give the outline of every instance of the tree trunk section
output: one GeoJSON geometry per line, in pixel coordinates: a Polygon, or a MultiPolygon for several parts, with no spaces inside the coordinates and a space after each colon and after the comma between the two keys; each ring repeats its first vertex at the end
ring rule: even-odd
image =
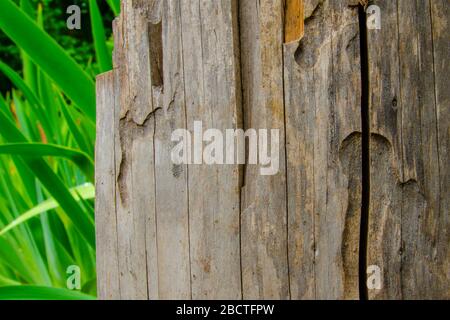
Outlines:
{"type": "MultiPolygon", "coordinates": [[[[449,206],[449,92],[445,77],[450,73],[447,58],[449,50],[449,2],[445,0],[382,0],[370,2],[381,9],[381,30],[366,28],[364,10],[356,0],[123,0],[121,14],[113,23],[115,43],[113,70],[97,77],[96,208],[98,294],[100,299],[450,299],[449,206]],[[260,161],[275,151],[280,159],[275,174],[262,174],[267,166],[248,163],[252,150],[247,137],[230,156],[225,143],[228,130],[256,131],[260,161]],[[205,151],[217,137],[212,129],[221,131],[225,164],[205,163],[196,146],[205,151]],[[179,142],[172,140],[176,131],[192,142],[191,163],[174,163],[172,155],[179,142]],[[375,265],[380,271],[381,288],[372,288],[366,284],[375,265]],[[210,142],[198,141],[196,133],[200,129],[210,142]],[[275,133],[276,129],[280,144],[269,147],[275,133]],[[267,140],[259,134],[266,128],[267,140]]],[[[233,143],[240,141],[232,135],[233,143]]]]}

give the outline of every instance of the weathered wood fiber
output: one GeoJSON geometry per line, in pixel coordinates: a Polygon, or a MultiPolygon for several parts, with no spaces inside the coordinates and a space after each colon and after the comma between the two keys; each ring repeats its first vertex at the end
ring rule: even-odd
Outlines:
{"type": "MultiPolygon", "coordinates": [[[[450,210],[450,103],[450,90],[448,90],[448,76],[450,73],[450,65],[448,62],[448,54],[450,51],[450,43],[448,40],[450,32],[450,4],[444,0],[430,1],[431,9],[431,17],[433,41],[433,56],[435,79],[434,83],[435,89],[437,137],[439,154],[437,163],[435,159],[431,159],[432,162],[439,165],[439,209],[438,217],[435,223],[438,227],[436,243],[435,259],[434,263],[438,268],[437,272],[440,274],[436,278],[438,290],[434,292],[433,297],[450,299],[450,276],[448,270],[450,270],[450,235],[449,228],[450,220],[449,216],[450,210]]],[[[435,175],[434,179],[438,179],[435,175]]]]}
{"type": "Polygon", "coordinates": [[[96,199],[95,206],[97,227],[96,228],[96,238],[98,285],[98,295],[99,299],[116,299],[120,298],[118,257],[117,244],[117,234],[115,180],[116,175],[114,145],[115,128],[114,124],[115,118],[114,100],[115,94],[115,90],[113,72],[108,72],[97,77],[96,86],[97,84],[97,125],[96,150],[96,173],[95,177],[96,185],[96,199]],[[108,149],[111,152],[103,152],[108,149]]]}
{"type": "Polygon", "coordinates": [[[241,217],[243,299],[290,299],[289,286],[289,276],[287,254],[287,224],[284,134],[283,73],[283,58],[282,45],[284,41],[283,28],[284,9],[282,0],[270,1],[249,0],[240,2],[240,23],[244,121],[244,128],[265,129],[279,129],[280,145],[279,151],[280,165],[278,174],[270,176],[261,176],[258,166],[247,165],[244,174],[244,185],[242,189],[241,217]]]}
{"type": "Polygon", "coordinates": [[[163,1],[161,5],[163,50],[163,82],[161,88],[154,88],[154,92],[161,92],[162,96],[159,98],[161,110],[156,112],[155,152],[155,182],[156,187],[157,237],[158,251],[157,249],[159,290],[158,299],[191,299],[191,280],[189,246],[188,176],[187,166],[172,164],[170,153],[175,144],[171,139],[171,135],[174,130],[186,127],[186,118],[184,89],[184,76],[182,58],[182,31],[180,2],[175,0],[163,1]]]}
{"type": "Polygon", "coordinates": [[[150,116],[154,110],[151,93],[152,85],[151,81],[148,30],[148,20],[149,2],[125,1],[122,4],[122,14],[116,23],[114,63],[117,102],[116,109],[115,129],[116,179],[117,225],[121,299],[143,299],[154,298],[157,294],[157,284],[152,279],[157,272],[157,263],[156,256],[150,254],[156,253],[156,241],[155,190],[153,137],[154,133],[154,119],[150,116]]]}
{"type": "Polygon", "coordinates": [[[358,14],[357,9],[348,7],[347,1],[323,1],[316,6],[306,18],[305,35],[300,44],[288,44],[284,46],[284,65],[285,85],[288,200],[288,238],[291,294],[293,299],[358,299],[358,261],[361,191],[361,116],[360,111],[361,91],[358,14]]]}
{"type": "MultiPolygon", "coordinates": [[[[241,120],[240,75],[238,55],[239,49],[237,22],[237,1],[224,0],[210,1],[191,0],[181,2],[181,11],[183,46],[183,54],[187,128],[194,133],[194,121],[202,121],[204,130],[211,128],[222,130],[242,128],[241,120]]],[[[192,281],[192,299],[241,299],[240,250],[240,223],[239,219],[240,207],[240,165],[213,165],[204,163],[190,166],[188,170],[189,182],[189,215],[192,281]]]]}
{"type": "Polygon", "coordinates": [[[367,30],[367,51],[360,51],[362,36],[358,19],[359,0],[122,0],[122,14],[113,23],[115,39],[114,70],[97,78],[96,202],[98,289],[100,299],[358,299],[366,289],[361,262],[381,267],[382,290],[367,290],[369,299],[389,299],[450,298],[449,207],[449,92],[446,78],[450,72],[447,60],[449,49],[449,3],[445,0],[397,0],[371,1],[381,7],[381,30],[367,30]],[[177,143],[170,140],[175,129],[188,129],[193,136],[194,121],[202,121],[204,129],[243,129],[272,129],[279,129],[279,172],[274,175],[261,175],[261,165],[241,164],[174,164],[170,154],[177,143]],[[304,37],[299,41],[303,32],[299,11],[304,15],[304,37]]]}
{"type": "Polygon", "coordinates": [[[443,89],[445,83],[444,74],[448,75],[450,70],[446,61],[449,50],[448,33],[449,4],[445,1],[374,1],[382,10],[381,30],[368,30],[368,37],[370,88],[370,130],[372,134],[370,142],[371,168],[368,249],[368,265],[377,265],[382,269],[382,290],[369,290],[369,298],[374,299],[413,299],[448,298],[450,294],[449,268],[450,256],[448,250],[449,239],[448,192],[448,154],[449,126],[448,114],[449,98],[448,89],[443,89]]]}
{"type": "Polygon", "coordinates": [[[296,42],[300,41],[304,34],[304,7],[303,0],[285,0],[284,25],[284,39],[285,43],[296,42]]]}

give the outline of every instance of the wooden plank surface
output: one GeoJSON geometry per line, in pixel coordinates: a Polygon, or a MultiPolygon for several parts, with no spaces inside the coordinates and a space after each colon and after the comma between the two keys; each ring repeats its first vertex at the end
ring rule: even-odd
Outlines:
{"type": "Polygon", "coordinates": [[[382,286],[381,290],[369,290],[369,298],[374,299],[389,299],[448,298],[450,293],[449,275],[448,232],[449,221],[448,214],[448,176],[444,173],[448,171],[448,155],[445,148],[448,143],[448,112],[442,113],[443,108],[448,108],[448,93],[442,94],[442,75],[448,71],[443,52],[448,50],[448,2],[436,1],[374,1],[382,10],[381,30],[368,30],[370,90],[370,128],[372,135],[370,143],[371,165],[371,185],[369,217],[368,265],[377,265],[381,268],[382,286]]]}
{"type": "Polygon", "coordinates": [[[114,300],[120,298],[119,275],[117,244],[116,198],[115,181],[115,161],[114,146],[115,128],[114,124],[115,118],[115,103],[114,98],[115,96],[113,71],[98,76],[96,81],[97,103],[97,118],[96,153],[95,157],[96,161],[95,177],[96,185],[96,199],[95,203],[96,221],[96,264],[98,276],[98,298],[103,300],[110,299],[114,300]]]}
{"type": "Polygon", "coordinates": [[[156,113],[155,150],[155,171],[157,226],[159,299],[191,299],[191,281],[189,243],[189,226],[187,166],[174,164],[171,159],[171,150],[178,143],[170,141],[173,130],[186,128],[186,116],[184,90],[184,76],[182,60],[182,33],[180,5],[179,1],[169,0],[161,3],[163,26],[162,30],[163,48],[163,85],[159,88],[154,88],[154,93],[159,91],[163,94],[159,99],[155,94],[155,99],[160,100],[158,107],[163,108],[156,113]]]}
{"type": "MultiPolygon", "coordinates": [[[[226,129],[241,128],[240,73],[239,69],[237,15],[237,0],[202,1],[196,0],[181,1],[181,12],[183,43],[184,83],[186,102],[186,118],[188,130],[194,134],[194,121],[200,121],[205,133],[209,129],[219,129],[225,138],[226,129]]],[[[240,240],[239,216],[240,210],[240,166],[236,164],[206,164],[204,158],[201,164],[189,165],[189,215],[192,281],[192,299],[241,299],[240,240]]],[[[214,141],[202,144],[204,149],[214,141]]],[[[192,155],[197,152],[193,148],[192,155]]],[[[222,151],[226,150],[222,144],[222,151]]]]}
{"type": "Polygon", "coordinates": [[[270,1],[249,0],[240,2],[240,25],[242,80],[243,88],[244,128],[261,129],[279,129],[279,172],[275,175],[262,176],[258,165],[245,165],[244,184],[242,189],[241,208],[242,275],[244,299],[289,299],[290,295],[289,290],[287,233],[286,183],[284,136],[283,73],[283,58],[282,45],[284,40],[283,27],[284,6],[282,0],[270,1]]]}
{"type": "Polygon", "coordinates": [[[305,36],[299,44],[288,44],[284,45],[287,162],[288,200],[288,236],[291,291],[292,299],[358,299],[358,262],[361,191],[361,90],[358,17],[357,9],[349,8],[346,1],[325,1],[317,4],[315,8],[306,1],[306,7],[311,6],[305,27],[305,36]]]}
{"type": "MultiPolygon", "coordinates": [[[[447,79],[450,72],[450,65],[448,62],[448,55],[450,51],[450,43],[448,40],[450,33],[450,5],[448,1],[444,0],[438,0],[434,1],[430,1],[433,44],[433,56],[435,79],[434,83],[435,87],[437,136],[438,152],[439,178],[439,212],[434,223],[438,229],[436,233],[437,234],[434,255],[437,268],[436,273],[436,281],[432,284],[438,288],[433,292],[432,296],[441,299],[450,299],[450,275],[448,271],[450,268],[450,234],[449,230],[450,220],[450,116],[450,92],[447,79]]],[[[433,162],[436,166],[436,159],[432,159],[433,162]]],[[[438,179],[436,176],[432,178],[438,179]]]]}
{"type": "Polygon", "coordinates": [[[449,207],[449,92],[446,77],[450,72],[447,60],[449,49],[449,3],[445,0],[373,0],[381,9],[381,30],[367,30],[368,58],[362,53],[357,0],[182,0],[123,0],[121,16],[114,21],[115,46],[113,71],[99,76],[97,82],[96,203],[98,286],[100,299],[358,299],[365,288],[360,262],[381,267],[382,289],[367,291],[370,299],[450,298],[449,207]],[[188,129],[194,137],[194,121],[202,121],[203,130],[250,129],[268,129],[270,143],[271,129],[279,129],[279,169],[275,175],[261,175],[261,164],[174,164],[170,155],[177,142],[171,140],[175,129],[188,129]],[[367,245],[361,237],[361,215],[368,215],[367,245]],[[365,105],[361,89],[369,85],[369,106],[365,105]],[[363,166],[362,160],[370,155],[369,168],[363,166]],[[367,257],[363,256],[362,244],[367,246],[367,257]],[[370,126],[363,132],[362,123],[370,126]],[[361,83],[367,75],[369,83],[361,83]]]}
{"type": "Polygon", "coordinates": [[[153,298],[156,294],[156,284],[148,278],[157,273],[155,259],[149,260],[148,254],[155,253],[156,243],[156,238],[154,226],[155,216],[154,193],[153,141],[154,120],[151,116],[153,105],[151,98],[151,87],[148,30],[148,4],[137,1],[123,1],[122,6],[122,14],[115,24],[115,45],[114,60],[117,103],[116,104],[116,136],[115,140],[116,168],[116,194],[119,266],[120,270],[120,286],[122,299],[144,299],[153,298]]]}
{"type": "Polygon", "coordinates": [[[296,42],[300,41],[304,34],[304,5],[303,0],[286,0],[285,4],[284,25],[284,39],[285,43],[296,42]]]}

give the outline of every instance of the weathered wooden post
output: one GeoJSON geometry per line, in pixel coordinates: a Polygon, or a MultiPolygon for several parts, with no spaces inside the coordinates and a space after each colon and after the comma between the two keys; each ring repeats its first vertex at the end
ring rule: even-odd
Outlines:
{"type": "Polygon", "coordinates": [[[397,0],[372,1],[381,9],[381,30],[366,28],[364,14],[358,0],[122,0],[122,15],[114,21],[115,46],[113,71],[97,77],[96,211],[98,292],[101,299],[271,299],[450,298],[449,209],[449,94],[444,77],[450,73],[448,63],[449,1],[397,0]],[[220,135],[224,138],[231,129],[234,154],[225,142],[215,144],[212,163],[204,162],[202,151],[208,150],[220,135]],[[176,131],[193,147],[182,154],[188,162],[174,162],[174,151],[180,143],[172,138],[176,131]],[[366,268],[379,272],[381,286],[366,286],[366,268]],[[277,165],[274,172],[262,174],[267,156],[276,154],[277,165]],[[203,134],[210,128],[208,142],[196,139],[200,123],[203,134]],[[218,150],[224,151],[224,165],[218,160],[218,150]],[[259,166],[249,160],[256,151],[259,166]],[[248,137],[239,141],[239,128],[248,137]],[[279,144],[269,144],[277,136],[279,144]]]}
{"type": "Polygon", "coordinates": [[[450,273],[449,192],[450,188],[449,167],[449,150],[450,132],[449,127],[450,93],[445,77],[450,73],[448,61],[450,28],[450,3],[444,0],[430,1],[377,1],[382,13],[381,31],[368,33],[369,130],[371,134],[370,151],[370,191],[367,263],[380,265],[383,276],[384,284],[382,291],[369,291],[369,298],[408,299],[450,298],[450,273]]]}

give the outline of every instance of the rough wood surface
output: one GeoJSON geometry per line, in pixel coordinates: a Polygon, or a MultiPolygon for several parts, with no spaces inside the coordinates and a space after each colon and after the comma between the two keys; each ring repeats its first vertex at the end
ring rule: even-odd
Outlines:
{"type": "MultiPolygon", "coordinates": [[[[450,96],[446,79],[450,72],[448,63],[450,3],[446,0],[413,0],[371,1],[381,8],[381,30],[366,30],[358,21],[359,0],[123,0],[121,16],[114,21],[114,70],[97,78],[96,203],[98,289],[100,299],[356,299],[366,290],[364,266],[377,265],[381,270],[382,286],[380,290],[367,290],[369,299],[450,298],[449,207],[449,112],[450,96]],[[177,143],[171,140],[175,129],[188,129],[194,137],[194,121],[202,121],[203,130],[248,129],[269,129],[279,129],[279,171],[274,175],[261,175],[260,165],[238,163],[222,165],[201,163],[201,157],[191,157],[197,164],[174,164],[170,154],[177,143]],[[364,49],[363,35],[367,35],[367,53],[364,49]]],[[[247,145],[246,162],[251,151],[247,145]]]]}
{"type": "Polygon", "coordinates": [[[300,41],[304,34],[304,7],[303,0],[286,0],[285,4],[284,25],[284,39],[285,43],[296,42],[300,41]]]}
{"type": "Polygon", "coordinates": [[[150,2],[124,1],[122,5],[122,16],[115,21],[115,35],[114,70],[116,93],[115,138],[117,222],[121,299],[144,299],[158,297],[157,284],[154,276],[158,274],[156,250],[156,231],[154,159],[154,119],[152,115],[154,108],[151,92],[152,87],[148,25],[150,2]]]}
{"type": "Polygon", "coordinates": [[[316,6],[306,18],[305,36],[299,45],[290,44],[284,45],[284,64],[285,86],[288,201],[288,235],[291,293],[293,299],[327,299],[358,298],[358,261],[361,191],[361,117],[360,112],[361,92],[358,15],[356,9],[348,7],[347,1],[324,1],[316,6]]]}
{"type": "Polygon", "coordinates": [[[283,19],[284,9],[282,0],[270,1],[249,0],[240,2],[241,59],[242,71],[244,122],[244,128],[279,130],[279,173],[271,176],[262,176],[257,166],[247,165],[245,169],[241,208],[242,265],[243,299],[290,299],[289,286],[289,276],[287,254],[287,227],[286,190],[284,134],[283,71],[283,19]]]}
{"type": "Polygon", "coordinates": [[[96,173],[95,177],[96,185],[96,221],[97,225],[96,230],[96,238],[98,285],[98,295],[99,299],[116,299],[120,298],[118,257],[117,244],[116,198],[115,179],[116,175],[114,146],[115,128],[114,124],[115,118],[114,100],[115,94],[115,86],[113,72],[108,72],[97,77],[97,126],[96,151],[96,173]]]}
{"type": "MultiPolygon", "coordinates": [[[[237,1],[224,0],[208,1],[191,0],[181,2],[181,12],[183,43],[183,54],[187,127],[190,132],[194,132],[194,121],[202,121],[203,131],[212,128],[221,130],[241,128],[240,74],[238,57],[239,49],[237,22],[237,1]]],[[[241,295],[239,214],[240,210],[240,166],[235,164],[225,165],[213,165],[204,163],[189,166],[189,214],[192,279],[192,298],[197,299],[240,299],[241,295]]]]}
{"type": "Polygon", "coordinates": [[[163,96],[159,97],[161,110],[156,111],[155,154],[155,166],[156,204],[157,220],[156,224],[158,237],[157,245],[159,293],[158,298],[163,299],[191,299],[191,283],[189,241],[188,180],[187,166],[172,164],[170,153],[175,143],[171,141],[171,135],[174,130],[186,127],[186,122],[182,54],[182,30],[180,14],[181,14],[179,0],[162,1],[161,7],[163,50],[163,80],[160,88],[153,88],[154,92],[160,92],[163,96]]]}
{"type": "Polygon", "coordinates": [[[449,239],[448,192],[449,188],[448,169],[448,156],[449,124],[448,116],[449,98],[448,90],[443,88],[445,81],[444,77],[449,71],[447,60],[449,45],[449,4],[445,1],[374,1],[382,10],[381,30],[368,30],[370,90],[370,128],[371,134],[370,149],[371,165],[368,254],[368,265],[380,266],[383,280],[381,290],[369,290],[369,298],[374,299],[411,299],[446,298],[450,296],[449,270],[450,256],[448,251],[449,239]]]}

